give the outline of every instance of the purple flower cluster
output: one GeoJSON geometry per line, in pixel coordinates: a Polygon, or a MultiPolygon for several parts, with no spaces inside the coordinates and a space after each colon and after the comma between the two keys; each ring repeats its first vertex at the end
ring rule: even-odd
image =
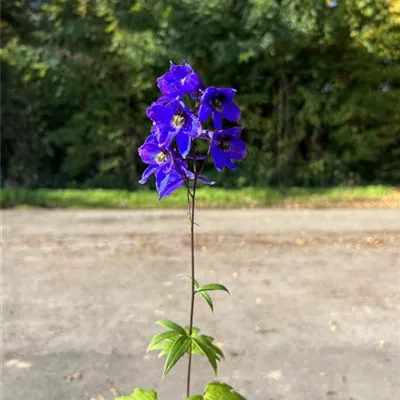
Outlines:
{"type": "Polygon", "coordinates": [[[156,181],[156,187],[160,198],[170,194],[183,185],[189,185],[190,180],[196,179],[209,184],[213,183],[189,168],[188,160],[196,161],[200,159],[206,160],[210,154],[217,170],[221,171],[225,167],[236,170],[236,166],[231,160],[241,161],[246,155],[246,144],[240,139],[241,127],[235,127],[223,130],[223,120],[237,122],[240,118],[240,109],[234,102],[235,90],[231,88],[217,88],[212,86],[205,88],[198,75],[189,64],[180,65],[171,64],[170,70],[156,80],[162,96],[147,109],[147,116],[152,120],[153,124],[150,135],[139,149],[139,154],[143,162],[149,165],[143,174],[140,183],[146,183],[149,177],[154,174],[156,181]],[[206,154],[194,154],[194,140],[204,141],[209,146],[206,154]],[[208,122],[212,118],[213,131],[204,127],[208,122]]]}

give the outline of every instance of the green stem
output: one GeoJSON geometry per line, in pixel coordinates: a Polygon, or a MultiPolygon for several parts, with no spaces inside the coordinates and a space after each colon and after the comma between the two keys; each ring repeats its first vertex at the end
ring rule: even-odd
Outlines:
{"type": "MultiPolygon", "coordinates": [[[[210,152],[210,145],[207,151],[207,156],[198,171],[196,167],[196,161],[193,162],[194,177],[193,184],[192,192],[188,195],[190,215],[191,244],[191,278],[192,283],[191,288],[190,321],[189,324],[189,334],[192,335],[194,315],[195,289],[195,233],[194,229],[195,225],[195,207],[196,193],[198,178],[202,173],[208,159],[210,152]]],[[[187,397],[191,396],[190,395],[191,372],[192,360],[192,349],[190,346],[189,351],[188,363],[187,382],[187,397]]],[[[189,186],[187,189],[189,194],[190,191],[189,186]]]]}
{"type": "MultiPolygon", "coordinates": [[[[191,293],[190,318],[189,327],[189,334],[192,335],[194,314],[195,290],[195,234],[194,230],[195,222],[195,199],[198,175],[196,173],[195,175],[192,192],[190,210],[190,219],[191,241],[191,276],[192,280],[191,293]]],[[[188,365],[187,380],[187,397],[191,396],[190,395],[191,372],[192,360],[192,350],[190,346],[189,351],[188,365]]]]}

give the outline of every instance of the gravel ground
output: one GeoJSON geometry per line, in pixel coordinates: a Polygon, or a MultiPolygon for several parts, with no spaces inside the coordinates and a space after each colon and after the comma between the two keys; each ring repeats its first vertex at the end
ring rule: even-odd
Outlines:
{"type": "MultiPolygon", "coordinates": [[[[196,304],[195,324],[216,338],[227,356],[220,366],[219,379],[229,383],[251,400],[398,400],[400,394],[400,210],[347,210],[295,211],[261,210],[210,211],[200,210],[197,220],[197,277],[200,282],[222,282],[231,290],[231,298],[224,293],[216,293],[214,314],[199,300],[196,304]]],[[[2,387],[4,400],[69,400],[112,399],[115,392],[127,393],[134,386],[157,389],[161,400],[184,399],[186,361],[181,361],[168,377],[161,381],[162,363],[154,352],[146,355],[145,349],[150,339],[160,328],[153,323],[158,319],[167,318],[187,324],[189,307],[189,282],[179,277],[189,273],[188,224],[185,211],[83,211],[3,210],[3,275],[2,288],[3,318],[2,387]]],[[[195,358],[193,393],[200,393],[205,383],[213,379],[212,370],[203,359],[195,358]]]]}

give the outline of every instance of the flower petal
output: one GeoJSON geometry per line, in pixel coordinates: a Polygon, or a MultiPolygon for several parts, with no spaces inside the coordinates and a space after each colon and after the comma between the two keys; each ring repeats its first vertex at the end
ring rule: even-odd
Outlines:
{"type": "Polygon", "coordinates": [[[221,112],[222,117],[230,121],[237,121],[241,118],[241,113],[239,108],[236,104],[231,101],[224,101],[223,104],[223,108],[221,112]]]}
{"type": "Polygon", "coordinates": [[[156,100],[154,104],[160,105],[164,106],[165,105],[170,101],[172,100],[168,97],[169,96],[164,95],[162,96],[157,100],[156,100]]]}
{"type": "Polygon", "coordinates": [[[211,114],[211,107],[209,107],[209,105],[203,102],[202,101],[199,111],[199,119],[201,122],[205,122],[206,121],[210,118],[211,114]]]}
{"type": "Polygon", "coordinates": [[[215,183],[215,181],[213,181],[205,177],[200,175],[199,177],[198,175],[198,180],[206,184],[210,185],[214,185],[215,183]]]}
{"type": "Polygon", "coordinates": [[[230,169],[235,170],[237,169],[237,166],[231,162],[229,158],[228,157],[225,163],[225,166],[230,169]]]}
{"type": "Polygon", "coordinates": [[[215,93],[220,96],[221,95],[222,95],[227,99],[228,99],[232,100],[235,95],[237,92],[235,89],[231,88],[215,88],[217,89],[215,93]]]}
{"type": "Polygon", "coordinates": [[[179,131],[173,128],[169,125],[160,125],[159,128],[158,139],[161,147],[168,147],[179,131]]]}
{"type": "Polygon", "coordinates": [[[156,172],[159,168],[159,166],[155,165],[150,165],[150,166],[146,168],[146,169],[143,173],[141,178],[139,181],[140,184],[145,184],[150,176],[156,172]]]}
{"type": "Polygon", "coordinates": [[[176,136],[176,141],[178,149],[181,155],[185,158],[186,158],[190,150],[191,144],[191,140],[190,136],[185,133],[181,132],[176,136]]]}
{"type": "Polygon", "coordinates": [[[191,114],[187,114],[186,117],[189,121],[183,127],[185,132],[192,137],[197,137],[201,135],[201,124],[199,120],[195,115],[191,114]]]}
{"type": "Polygon", "coordinates": [[[176,86],[176,79],[173,73],[169,72],[167,72],[157,79],[157,85],[159,88],[162,94],[169,97],[170,96],[176,94],[178,94],[178,90],[176,86]]]}
{"type": "Polygon", "coordinates": [[[187,76],[192,73],[193,73],[193,70],[190,64],[186,63],[182,65],[179,65],[171,64],[170,69],[170,73],[173,74],[174,78],[178,80],[184,79],[187,76]]]}
{"type": "Polygon", "coordinates": [[[211,150],[211,154],[213,158],[214,164],[217,170],[221,171],[225,168],[224,167],[229,160],[225,152],[217,147],[216,146],[212,146],[211,150]]]}
{"type": "Polygon", "coordinates": [[[156,176],[156,187],[159,194],[159,200],[166,196],[171,194],[185,183],[182,178],[177,172],[172,170],[168,173],[160,169],[156,176]]]}
{"type": "Polygon", "coordinates": [[[194,173],[189,170],[187,165],[185,161],[178,155],[179,158],[175,158],[174,166],[177,172],[180,176],[183,176],[190,179],[194,179],[194,173]]]}
{"type": "Polygon", "coordinates": [[[169,73],[167,72],[157,79],[157,84],[159,88],[163,95],[169,99],[177,98],[181,97],[186,94],[191,93],[197,92],[202,86],[201,80],[198,75],[188,63],[181,65],[177,65],[171,64],[169,73]]]}
{"type": "Polygon", "coordinates": [[[209,86],[211,87],[206,88],[202,96],[201,101],[202,104],[208,104],[218,93],[218,89],[213,86],[209,86]]]}
{"type": "MultiPolygon", "coordinates": [[[[188,112],[188,111],[183,102],[178,99],[174,99],[176,100],[172,100],[168,105],[168,108],[171,112],[173,117],[175,115],[178,109],[182,110],[184,112],[188,112]]],[[[168,122],[170,122],[169,120],[168,122]]]]}
{"type": "Polygon", "coordinates": [[[219,112],[217,112],[213,111],[213,122],[215,129],[222,129],[222,125],[223,125],[221,116],[219,112]]]}
{"type": "Polygon", "coordinates": [[[196,73],[192,73],[188,75],[181,81],[181,87],[184,92],[188,93],[192,93],[197,91],[201,86],[201,82],[199,77],[196,73]]]}
{"type": "Polygon", "coordinates": [[[224,135],[224,136],[228,135],[233,139],[238,139],[242,131],[242,127],[232,127],[219,132],[219,134],[224,135]]]}
{"type": "Polygon", "coordinates": [[[158,145],[157,134],[156,136],[157,131],[157,127],[158,126],[154,125],[151,128],[151,134],[148,136],[143,144],[151,144],[158,145]]]}
{"type": "Polygon", "coordinates": [[[247,154],[246,145],[242,140],[238,139],[232,139],[230,143],[231,143],[231,147],[229,152],[229,156],[231,159],[238,160],[242,160],[247,154]]]}
{"type": "Polygon", "coordinates": [[[146,112],[149,118],[153,121],[157,123],[165,123],[165,124],[170,122],[174,114],[172,109],[168,107],[159,105],[158,104],[154,104],[148,108],[146,112]]]}
{"type": "Polygon", "coordinates": [[[139,147],[138,151],[139,155],[144,163],[148,164],[152,164],[154,165],[158,163],[155,160],[156,156],[160,153],[160,148],[156,144],[149,142],[151,143],[146,143],[139,147]]]}

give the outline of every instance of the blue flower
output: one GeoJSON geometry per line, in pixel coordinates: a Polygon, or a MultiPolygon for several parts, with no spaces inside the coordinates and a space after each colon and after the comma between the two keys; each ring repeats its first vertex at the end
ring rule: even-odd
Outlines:
{"type": "Polygon", "coordinates": [[[234,127],[226,130],[215,131],[212,135],[210,149],[211,156],[213,157],[214,164],[217,170],[222,171],[226,167],[232,169],[238,168],[230,160],[242,160],[247,154],[245,143],[241,140],[239,138],[242,128],[238,127],[234,127]]]}
{"type": "Polygon", "coordinates": [[[208,87],[204,92],[201,98],[201,102],[199,112],[199,118],[201,122],[207,121],[212,114],[215,129],[222,129],[222,118],[235,122],[240,119],[240,110],[233,100],[236,90],[231,88],[222,88],[208,87]]]}
{"type": "Polygon", "coordinates": [[[171,64],[170,71],[166,73],[157,79],[158,86],[163,95],[163,97],[158,101],[166,101],[180,98],[186,94],[195,94],[202,87],[202,83],[198,75],[188,63],[181,65],[177,65],[171,64]]]}
{"type": "Polygon", "coordinates": [[[177,147],[181,155],[185,158],[189,154],[191,143],[191,139],[201,135],[201,125],[197,117],[189,110],[185,106],[181,101],[175,100],[166,105],[154,104],[147,109],[147,115],[157,126],[157,131],[155,134],[159,142],[162,147],[168,147],[174,138],[176,138],[177,147]]]}
{"type": "Polygon", "coordinates": [[[214,164],[217,170],[221,171],[226,167],[232,169],[237,168],[233,161],[242,160],[246,155],[246,145],[240,138],[241,128],[237,127],[223,130],[223,120],[234,122],[239,120],[241,115],[239,107],[233,102],[237,90],[229,88],[204,87],[198,75],[188,63],[180,65],[171,64],[170,70],[156,80],[163,95],[146,110],[147,114],[153,123],[151,134],[139,149],[139,154],[142,160],[148,165],[141,178],[140,183],[146,183],[151,175],[155,175],[156,186],[160,199],[172,193],[181,186],[186,185],[190,194],[189,180],[194,180],[193,191],[198,181],[212,185],[215,183],[201,175],[209,156],[213,158],[214,164]],[[202,126],[202,123],[212,118],[215,130],[210,130],[202,126]],[[196,104],[185,105],[186,99],[191,103],[194,98],[196,104]],[[193,167],[191,172],[186,160],[190,160],[193,167]],[[191,145],[197,139],[199,146],[191,145]]]}
{"type": "Polygon", "coordinates": [[[179,154],[170,150],[165,147],[161,146],[156,136],[153,134],[147,138],[145,142],[138,150],[140,156],[143,162],[149,165],[144,172],[139,183],[143,184],[146,183],[150,176],[154,174],[156,181],[156,186],[160,200],[165,196],[172,194],[177,189],[185,184],[185,179],[194,179],[194,174],[190,172],[186,164],[179,154]]]}

